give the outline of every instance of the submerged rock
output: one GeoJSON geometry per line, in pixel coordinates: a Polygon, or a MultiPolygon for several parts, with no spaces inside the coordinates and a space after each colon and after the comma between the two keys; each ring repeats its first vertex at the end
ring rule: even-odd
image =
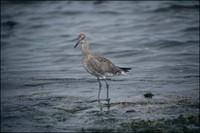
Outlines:
{"type": "Polygon", "coordinates": [[[149,92],[147,93],[145,93],[144,96],[146,98],[151,98],[155,95],[153,93],[149,92]]]}
{"type": "Polygon", "coordinates": [[[133,113],[137,111],[134,110],[127,110],[126,113],[133,113]]]}

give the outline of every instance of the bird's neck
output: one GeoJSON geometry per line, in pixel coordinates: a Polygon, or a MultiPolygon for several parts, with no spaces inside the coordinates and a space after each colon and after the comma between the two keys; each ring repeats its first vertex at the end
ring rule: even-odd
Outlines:
{"type": "Polygon", "coordinates": [[[82,54],[85,56],[92,53],[90,49],[89,50],[89,46],[86,40],[82,40],[81,42],[82,50],[82,54]]]}

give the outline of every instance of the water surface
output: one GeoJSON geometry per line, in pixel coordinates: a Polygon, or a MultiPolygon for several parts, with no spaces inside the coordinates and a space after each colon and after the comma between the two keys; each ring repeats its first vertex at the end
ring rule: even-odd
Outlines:
{"type": "MultiPolygon", "coordinates": [[[[106,131],[125,130],[124,123],[128,123],[136,120],[148,120],[173,119],[177,118],[181,115],[185,116],[190,115],[199,115],[199,1],[186,1],[182,2],[172,1],[165,2],[137,1],[133,2],[129,1],[123,2],[117,1],[113,2],[103,1],[83,2],[79,1],[71,2],[66,1],[18,2],[3,2],[1,5],[1,115],[1,131],[43,131],[47,132],[52,131],[76,131],[83,132],[88,130],[91,131],[106,131]],[[96,79],[85,71],[82,65],[80,47],[73,49],[77,37],[80,32],[84,32],[87,36],[90,47],[97,54],[102,55],[108,58],[117,65],[123,67],[131,67],[132,71],[127,75],[115,77],[108,81],[110,85],[110,90],[111,106],[109,113],[105,107],[101,113],[97,103],[92,101],[97,98],[98,88],[98,83],[96,79]],[[153,93],[154,97],[149,100],[142,95],[149,92],[153,93]]],[[[101,97],[104,98],[107,96],[104,82],[101,97]]],[[[199,124],[191,126],[191,130],[199,128],[199,124]]]]}

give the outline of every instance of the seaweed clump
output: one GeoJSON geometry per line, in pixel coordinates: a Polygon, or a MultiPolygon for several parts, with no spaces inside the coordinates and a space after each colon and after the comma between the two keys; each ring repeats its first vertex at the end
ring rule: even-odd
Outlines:
{"type": "Polygon", "coordinates": [[[130,123],[124,123],[120,125],[125,129],[125,131],[142,132],[158,132],[162,133],[167,132],[186,132],[199,133],[199,115],[190,115],[186,116],[180,115],[177,118],[173,119],[161,119],[156,121],[150,120],[135,120],[130,123]]]}

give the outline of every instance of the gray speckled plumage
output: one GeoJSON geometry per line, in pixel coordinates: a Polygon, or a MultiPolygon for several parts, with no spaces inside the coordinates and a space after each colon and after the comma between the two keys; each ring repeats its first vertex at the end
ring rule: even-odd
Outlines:
{"type": "Polygon", "coordinates": [[[106,84],[107,90],[107,99],[104,100],[108,101],[108,109],[109,107],[109,100],[110,102],[109,95],[109,86],[106,80],[106,77],[109,76],[113,75],[122,74],[127,72],[132,68],[124,68],[116,66],[109,60],[101,56],[98,56],[93,53],[89,48],[85,34],[81,33],[78,37],[78,43],[76,44],[74,48],[79,44],[81,44],[83,57],[83,64],[85,69],[91,74],[97,77],[97,79],[99,83],[99,86],[98,101],[100,105],[100,97],[101,85],[102,87],[101,82],[99,78],[102,77],[104,78],[106,84]]]}
{"type": "Polygon", "coordinates": [[[97,56],[92,53],[87,55],[83,58],[83,63],[86,70],[91,74],[95,76],[102,77],[106,76],[113,75],[121,74],[122,72],[122,71],[119,67],[115,66],[112,62],[105,58],[100,56],[97,56]]]}

